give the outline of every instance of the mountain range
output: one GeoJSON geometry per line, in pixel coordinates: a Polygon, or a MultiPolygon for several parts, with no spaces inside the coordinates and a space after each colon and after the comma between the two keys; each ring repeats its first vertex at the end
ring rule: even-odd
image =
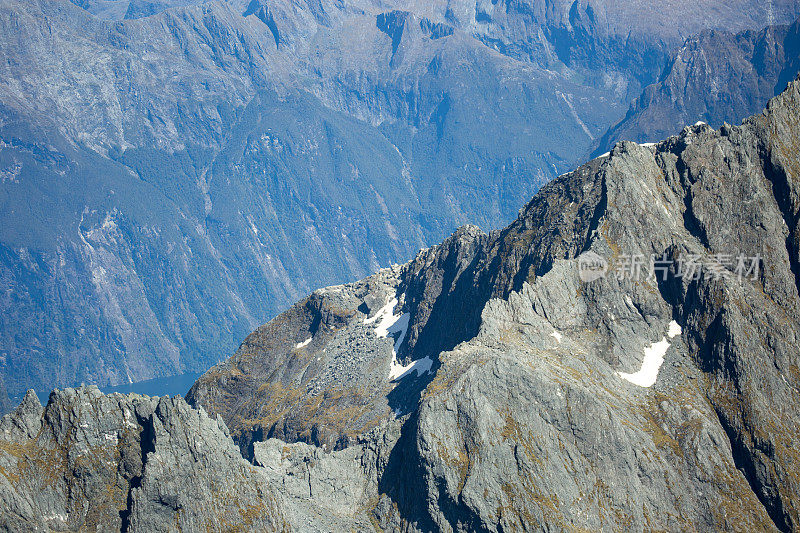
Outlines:
{"type": "MultiPolygon", "coordinates": [[[[655,11],[642,2],[571,1],[515,2],[260,1],[1,0],[0,5],[0,269],[0,376],[9,395],[19,398],[30,386],[42,391],[86,382],[106,386],[205,370],[230,354],[247,334],[317,287],[363,278],[383,266],[404,261],[467,222],[488,230],[505,226],[541,186],[575,165],[625,113],[634,98],[675,64],[674,53],[686,39],[710,29],[737,32],[792,22],[800,13],[796,1],[672,2],[655,11]]],[[[770,76],[750,101],[765,100],[786,75],[770,76]]],[[[642,118],[637,131],[658,132],[642,118]]]]}
{"type": "Polygon", "coordinates": [[[749,30],[738,33],[715,30],[707,30],[689,40],[674,53],[657,82],[645,88],[643,92],[632,104],[625,118],[605,133],[595,144],[594,156],[606,151],[620,140],[647,142],[660,139],[688,124],[703,121],[717,128],[725,123],[739,123],[742,118],[759,112],[767,100],[780,93],[800,70],[800,22],[796,21],[790,25],[774,25],[757,32],[749,30]]]}
{"type": "Polygon", "coordinates": [[[800,475],[796,428],[800,425],[800,349],[800,77],[756,115],[737,126],[696,124],[657,144],[617,143],[611,151],[544,185],[506,228],[487,233],[468,225],[403,265],[386,268],[358,282],[318,289],[249,335],[234,356],[209,370],[183,399],[100,393],[95,386],[54,391],[44,408],[31,390],[16,410],[0,421],[0,527],[10,530],[178,531],[203,529],[449,531],[570,530],[578,529],[795,531],[800,527],[800,475]]]}

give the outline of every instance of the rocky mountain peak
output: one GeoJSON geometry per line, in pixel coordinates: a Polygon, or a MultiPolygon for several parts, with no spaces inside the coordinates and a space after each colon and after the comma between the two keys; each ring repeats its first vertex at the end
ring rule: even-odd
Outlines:
{"type": "MultiPolygon", "coordinates": [[[[718,131],[699,123],[658,144],[618,143],[611,152],[544,186],[508,228],[487,235],[467,226],[402,267],[354,284],[323,291],[344,318],[332,330],[309,330],[309,341],[263,347],[251,341],[229,361],[200,379],[190,394],[191,401],[221,415],[256,458],[262,442],[276,437],[339,450],[332,454],[360,454],[383,425],[403,428],[390,456],[419,470],[403,475],[389,458],[382,480],[401,517],[421,528],[521,526],[528,520],[551,524],[576,523],[596,527],[619,522],[620,516],[596,510],[612,508],[634,524],[717,527],[746,523],[747,527],[790,530],[796,522],[798,485],[791,465],[797,459],[789,438],[798,416],[791,407],[799,394],[795,340],[798,334],[797,239],[798,127],[800,82],[794,82],[760,115],[718,131]],[[355,378],[325,380],[325,388],[302,392],[321,375],[343,375],[350,368],[371,368],[368,384],[355,378]],[[582,499],[600,479],[613,480],[613,490],[582,499]],[[583,268],[590,256],[603,268],[588,279],[583,268]],[[712,509],[697,494],[708,494],[728,504],[712,509]],[[645,471],[652,484],[643,489],[633,471],[645,471]],[[417,475],[426,481],[418,492],[408,492],[417,475]],[[493,494],[490,479],[506,487],[493,494]],[[510,515],[495,512],[509,504],[510,515]],[[566,456],[574,465],[562,471],[566,456]],[[583,511],[597,519],[578,519],[583,511]]],[[[302,302],[261,330],[260,337],[291,321],[312,322],[302,302]]]]}
{"type": "Polygon", "coordinates": [[[191,408],[180,398],[151,398],[137,395],[103,394],[95,387],[53,391],[44,409],[31,391],[20,406],[0,421],[0,468],[3,473],[1,527],[8,531],[53,529],[60,530],[94,529],[104,531],[151,531],[165,526],[195,530],[227,523],[262,530],[277,530],[284,522],[272,491],[249,463],[242,459],[221,420],[209,418],[204,411],[191,408]]]}

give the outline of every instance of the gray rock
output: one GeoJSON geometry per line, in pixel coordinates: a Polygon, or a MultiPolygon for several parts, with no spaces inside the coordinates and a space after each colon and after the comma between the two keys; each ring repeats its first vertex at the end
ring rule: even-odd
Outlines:
{"type": "Polygon", "coordinates": [[[134,531],[225,530],[233,526],[273,531],[283,528],[284,522],[274,491],[248,462],[244,461],[227,434],[223,423],[210,419],[203,410],[192,409],[179,396],[173,399],[114,394],[104,395],[95,387],[53,391],[47,406],[43,410],[32,391],[13,413],[5,416],[0,424],[0,529],[7,531],[93,530],[100,531],[134,531]]]}

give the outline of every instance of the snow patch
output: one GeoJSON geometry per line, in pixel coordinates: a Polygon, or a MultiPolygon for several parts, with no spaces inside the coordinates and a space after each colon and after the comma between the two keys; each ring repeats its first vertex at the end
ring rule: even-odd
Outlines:
{"type": "Polygon", "coordinates": [[[380,338],[387,338],[391,335],[396,338],[392,350],[392,360],[390,364],[389,381],[396,381],[415,371],[418,376],[430,371],[433,361],[428,357],[414,361],[405,366],[401,365],[397,359],[397,353],[405,338],[409,325],[410,313],[395,314],[394,310],[398,303],[398,298],[391,298],[373,317],[364,319],[364,324],[370,324],[375,323],[375,335],[380,338]]]}
{"type": "Polygon", "coordinates": [[[397,298],[393,298],[388,301],[386,305],[377,311],[373,317],[364,319],[364,324],[369,324],[375,322],[379,320],[383,321],[387,316],[387,315],[392,316],[394,307],[398,304],[397,298]]]}
{"type": "Polygon", "coordinates": [[[664,336],[661,341],[652,344],[644,349],[644,358],[641,368],[638,372],[632,374],[617,372],[619,376],[633,384],[642,387],[651,387],[656,382],[660,368],[664,361],[664,357],[670,345],[669,341],[664,336]]]}
{"type": "Polygon", "coordinates": [[[398,350],[404,339],[407,331],[410,315],[407,313],[395,315],[393,310],[398,304],[397,298],[393,298],[371,318],[364,319],[364,324],[376,323],[375,330],[376,335],[380,338],[387,338],[389,334],[400,333],[394,345],[395,352],[398,350]]]}
{"type": "Polygon", "coordinates": [[[668,328],[667,336],[671,339],[678,335],[682,334],[682,327],[674,320],[669,323],[668,328]]]}
{"type": "Polygon", "coordinates": [[[394,356],[390,366],[389,381],[398,381],[416,371],[417,377],[429,372],[430,372],[434,361],[428,356],[424,358],[414,361],[407,365],[403,366],[397,362],[396,356],[394,356]]]}
{"type": "Polygon", "coordinates": [[[706,122],[702,121],[699,121],[695,123],[694,126],[697,126],[706,125],[706,122]]]}
{"type": "Polygon", "coordinates": [[[555,338],[558,343],[560,344],[562,340],[563,336],[561,333],[556,330],[555,330],[549,335],[554,338],[555,338]]]}
{"type": "Polygon", "coordinates": [[[296,344],[295,347],[295,349],[299,349],[304,347],[308,345],[312,340],[313,337],[310,337],[306,339],[306,340],[296,344]]]}

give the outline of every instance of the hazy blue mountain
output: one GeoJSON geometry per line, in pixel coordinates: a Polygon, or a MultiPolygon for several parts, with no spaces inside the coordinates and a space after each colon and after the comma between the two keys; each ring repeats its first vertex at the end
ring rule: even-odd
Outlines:
{"type": "Polygon", "coordinates": [[[702,121],[717,127],[725,123],[734,124],[762,109],[769,99],[783,91],[800,69],[800,20],[790,25],[774,25],[757,32],[750,30],[738,33],[710,30],[690,39],[675,53],[657,82],[647,87],[632,104],[625,118],[603,135],[595,145],[594,155],[608,151],[617,141],[624,140],[647,142],[658,139],[687,125],[702,121]]]}
{"type": "MultiPolygon", "coordinates": [[[[670,51],[699,29],[761,27],[770,17],[754,2],[675,2],[657,16],[633,16],[641,6],[605,3],[331,2],[88,2],[1,0],[0,5],[0,245],[0,372],[10,394],[86,382],[106,386],[203,370],[232,351],[246,334],[313,288],[363,277],[384,265],[405,260],[467,221],[488,229],[504,226],[543,183],[567,170],[610,125],[621,119],[632,98],[666,66],[670,51]]],[[[773,19],[787,22],[799,14],[795,2],[774,2],[773,19]]]]}

